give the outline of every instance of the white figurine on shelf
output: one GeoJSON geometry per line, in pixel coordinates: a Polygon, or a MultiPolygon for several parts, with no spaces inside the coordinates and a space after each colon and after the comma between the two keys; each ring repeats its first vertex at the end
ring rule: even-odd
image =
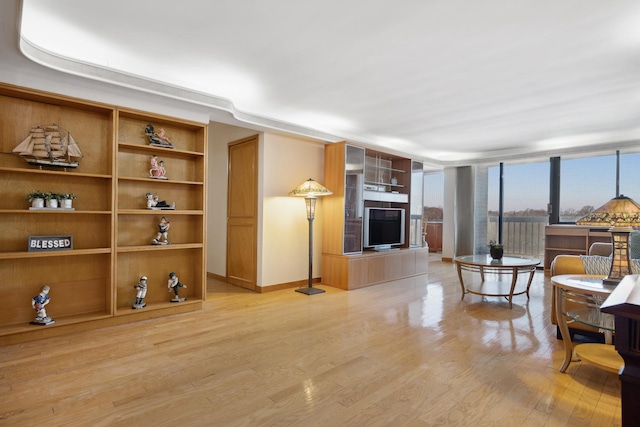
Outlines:
{"type": "Polygon", "coordinates": [[[171,224],[167,217],[163,216],[160,221],[158,225],[158,232],[156,236],[151,243],[154,245],[167,245],[171,243],[168,240],[168,232],[171,224]]]}
{"type": "Polygon", "coordinates": [[[136,299],[131,309],[141,309],[147,306],[144,300],[147,290],[147,276],[141,276],[139,282],[132,287],[137,291],[136,295],[136,299]]]}
{"type": "Polygon", "coordinates": [[[186,301],[186,298],[179,298],[179,288],[183,287],[186,288],[188,287],[179,281],[176,273],[172,272],[169,274],[168,287],[169,292],[173,291],[176,296],[169,301],[174,302],[181,302],[186,301]]]}
{"type": "Polygon", "coordinates": [[[150,160],[150,164],[149,177],[156,179],[164,179],[164,180],[168,179],[166,176],[166,171],[164,167],[164,162],[157,159],[157,155],[152,155],[150,160]]]}
{"type": "Polygon", "coordinates": [[[151,193],[149,191],[146,195],[147,202],[146,200],[147,209],[156,210],[176,210],[176,203],[174,202],[170,205],[165,201],[160,201],[158,195],[154,195],[151,193]]]}
{"type": "Polygon", "coordinates": [[[50,291],[50,286],[44,285],[41,289],[39,294],[32,298],[32,307],[36,312],[36,318],[30,323],[40,325],[48,325],[56,322],[47,315],[45,307],[50,301],[49,293],[50,291]]]}

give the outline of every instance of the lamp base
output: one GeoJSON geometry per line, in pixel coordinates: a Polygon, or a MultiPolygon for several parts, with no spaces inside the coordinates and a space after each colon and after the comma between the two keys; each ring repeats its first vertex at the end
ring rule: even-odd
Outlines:
{"type": "Polygon", "coordinates": [[[310,287],[306,287],[304,288],[299,288],[294,290],[297,292],[302,293],[308,295],[312,295],[322,293],[326,292],[325,291],[325,290],[317,288],[310,287]]]}
{"type": "Polygon", "coordinates": [[[611,278],[607,277],[603,279],[603,284],[608,285],[617,285],[620,283],[621,279],[619,278],[611,278]]]}

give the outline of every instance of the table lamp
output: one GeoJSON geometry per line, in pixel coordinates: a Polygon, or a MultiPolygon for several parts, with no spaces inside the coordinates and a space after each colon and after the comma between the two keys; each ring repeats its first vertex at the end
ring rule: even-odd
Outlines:
{"type": "Polygon", "coordinates": [[[294,196],[304,197],[306,205],[307,217],[309,225],[309,258],[308,287],[296,289],[296,291],[307,295],[311,295],[325,292],[323,289],[313,288],[312,283],[313,246],[313,222],[315,215],[315,210],[317,197],[334,194],[331,191],[317,182],[310,178],[290,192],[289,195],[294,196]]]}
{"type": "Polygon", "coordinates": [[[617,284],[625,276],[629,274],[633,274],[630,261],[629,238],[633,226],[640,226],[640,205],[628,197],[621,195],[612,199],[604,205],[575,222],[578,225],[601,226],[611,226],[610,230],[612,237],[612,261],[609,273],[603,282],[609,284],[617,284]]]}

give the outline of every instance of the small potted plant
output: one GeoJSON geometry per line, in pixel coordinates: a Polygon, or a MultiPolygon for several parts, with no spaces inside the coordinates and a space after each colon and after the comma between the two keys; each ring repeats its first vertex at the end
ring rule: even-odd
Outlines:
{"type": "Polygon", "coordinates": [[[44,198],[46,202],[46,207],[51,208],[58,208],[58,194],[52,192],[48,192],[44,194],[44,198]]]}
{"type": "Polygon", "coordinates": [[[44,202],[46,193],[42,192],[39,190],[35,190],[25,196],[26,200],[30,202],[32,207],[35,208],[43,208],[44,206],[44,202]]]}
{"type": "Polygon", "coordinates": [[[502,244],[498,243],[497,243],[493,240],[491,240],[488,245],[490,249],[490,254],[493,259],[500,259],[503,257],[504,249],[502,244]]]}
{"type": "Polygon", "coordinates": [[[73,200],[77,198],[73,193],[62,193],[58,196],[60,196],[61,203],[61,207],[67,209],[71,209],[72,207],[73,200]]]}

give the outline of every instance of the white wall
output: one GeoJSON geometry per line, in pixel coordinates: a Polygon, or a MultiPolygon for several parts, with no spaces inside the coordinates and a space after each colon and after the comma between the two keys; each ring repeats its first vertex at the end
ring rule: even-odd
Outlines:
{"type": "MultiPolygon", "coordinates": [[[[262,164],[262,184],[263,192],[262,221],[261,262],[258,280],[259,286],[266,286],[308,279],[308,222],[306,218],[305,202],[303,198],[287,196],[289,192],[307,179],[312,178],[322,184],[324,171],[324,143],[299,137],[270,133],[264,133],[264,160],[262,164]]],[[[322,198],[319,198],[313,228],[313,277],[320,277],[322,243],[322,198]]]]}
{"type": "MultiPolygon", "coordinates": [[[[287,196],[291,190],[308,178],[312,178],[322,183],[324,154],[324,143],[290,135],[263,133],[260,137],[260,157],[258,171],[259,200],[258,209],[258,286],[267,286],[305,280],[308,276],[308,223],[303,199],[287,196]]],[[[226,234],[228,143],[256,134],[255,130],[211,122],[209,128],[207,226],[207,272],[226,277],[226,234]]],[[[320,277],[322,242],[322,199],[318,202],[316,218],[314,222],[314,277],[320,277]]]]}

